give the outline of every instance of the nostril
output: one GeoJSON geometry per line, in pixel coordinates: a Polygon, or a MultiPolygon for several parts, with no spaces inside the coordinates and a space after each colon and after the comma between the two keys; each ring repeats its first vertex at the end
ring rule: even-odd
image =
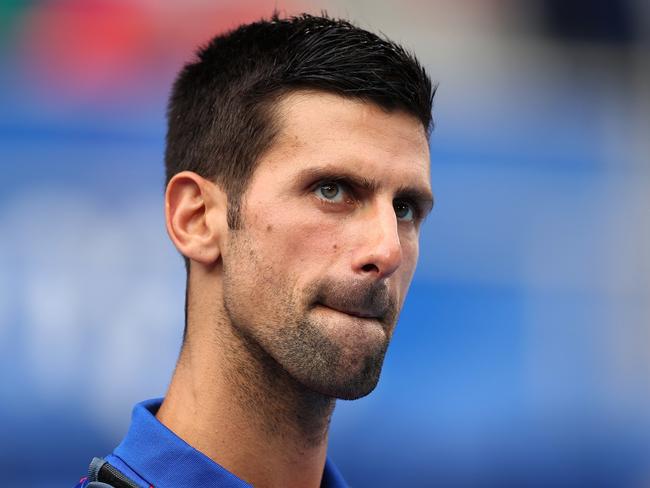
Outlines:
{"type": "Polygon", "coordinates": [[[370,263],[363,266],[362,265],[362,270],[366,272],[374,272],[378,273],[379,272],[379,268],[375,265],[370,263]]]}

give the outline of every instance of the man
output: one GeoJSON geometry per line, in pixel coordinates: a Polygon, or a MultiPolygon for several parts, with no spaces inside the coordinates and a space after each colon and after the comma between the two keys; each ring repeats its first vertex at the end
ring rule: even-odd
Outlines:
{"type": "Polygon", "coordinates": [[[166,159],[167,181],[165,201],[167,231],[187,266],[186,323],[183,346],[166,398],[136,405],[127,438],[104,460],[96,459],[79,486],[204,487],[344,487],[346,482],[327,458],[328,428],[336,398],[355,399],[368,394],[377,384],[383,359],[417,262],[419,226],[432,205],[429,172],[428,133],[431,121],[432,85],[426,73],[414,58],[397,45],[340,20],[305,15],[250,24],[213,39],[179,75],[169,102],[166,159]]]}

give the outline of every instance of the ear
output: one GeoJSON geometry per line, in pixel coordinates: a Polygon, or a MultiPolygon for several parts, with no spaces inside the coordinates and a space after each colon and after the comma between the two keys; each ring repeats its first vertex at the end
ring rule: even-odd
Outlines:
{"type": "Polygon", "coordinates": [[[213,265],[220,258],[222,246],[227,230],[227,196],[220,186],[192,172],[184,171],[173,176],[167,186],[165,196],[165,214],[167,231],[173,243],[180,253],[189,259],[207,266],[213,265]]]}

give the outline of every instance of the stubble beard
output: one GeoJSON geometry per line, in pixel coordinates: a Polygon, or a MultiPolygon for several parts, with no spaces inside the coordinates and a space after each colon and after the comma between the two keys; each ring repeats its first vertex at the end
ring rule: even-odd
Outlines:
{"type": "Polygon", "coordinates": [[[354,357],[354,363],[350,364],[343,345],[337,343],[324,333],[321,326],[308,318],[303,318],[293,326],[280,328],[277,332],[273,346],[274,352],[281,361],[276,360],[295,380],[316,393],[333,398],[352,400],[368,395],[377,385],[388,344],[388,340],[383,341],[362,357],[354,357]]]}
{"type": "Polygon", "coordinates": [[[360,398],[370,393],[377,385],[384,359],[398,314],[398,307],[389,293],[385,283],[352,282],[344,283],[326,279],[302,289],[300,297],[295,296],[293,284],[290,277],[279,278],[270,270],[256,265],[255,253],[239,241],[237,253],[245,257],[253,269],[234,269],[224,266],[224,311],[235,335],[239,337],[247,355],[258,363],[261,381],[277,385],[277,380],[283,373],[291,378],[297,387],[332,400],[336,398],[350,400],[360,398]],[[339,309],[358,308],[377,311],[378,317],[375,325],[383,329],[383,339],[367,344],[357,355],[354,345],[348,344],[326,332],[333,327],[333,318],[315,314],[314,309],[324,303],[339,309]],[[237,278],[251,272],[260,280],[256,283],[246,283],[237,278]],[[263,313],[250,313],[255,307],[263,313]]]}

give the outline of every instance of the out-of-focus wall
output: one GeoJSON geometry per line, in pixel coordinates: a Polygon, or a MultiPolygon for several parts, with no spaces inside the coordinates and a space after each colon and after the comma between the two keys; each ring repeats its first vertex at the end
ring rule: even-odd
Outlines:
{"type": "Polygon", "coordinates": [[[184,269],[166,236],[162,216],[163,154],[166,97],[175,73],[197,45],[224,29],[270,14],[274,6],[288,13],[330,11],[402,42],[418,54],[439,86],[434,108],[436,128],[431,139],[432,182],[438,203],[423,230],[419,267],[377,390],[364,400],[339,403],[332,426],[331,455],[353,486],[531,487],[536,486],[643,487],[650,480],[650,9],[644,1],[481,0],[280,2],[183,2],[64,0],[56,2],[12,1],[0,7],[0,387],[0,468],[5,486],[72,486],[94,455],[105,455],[124,434],[133,402],[164,394],[182,337],[184,269]]]}

